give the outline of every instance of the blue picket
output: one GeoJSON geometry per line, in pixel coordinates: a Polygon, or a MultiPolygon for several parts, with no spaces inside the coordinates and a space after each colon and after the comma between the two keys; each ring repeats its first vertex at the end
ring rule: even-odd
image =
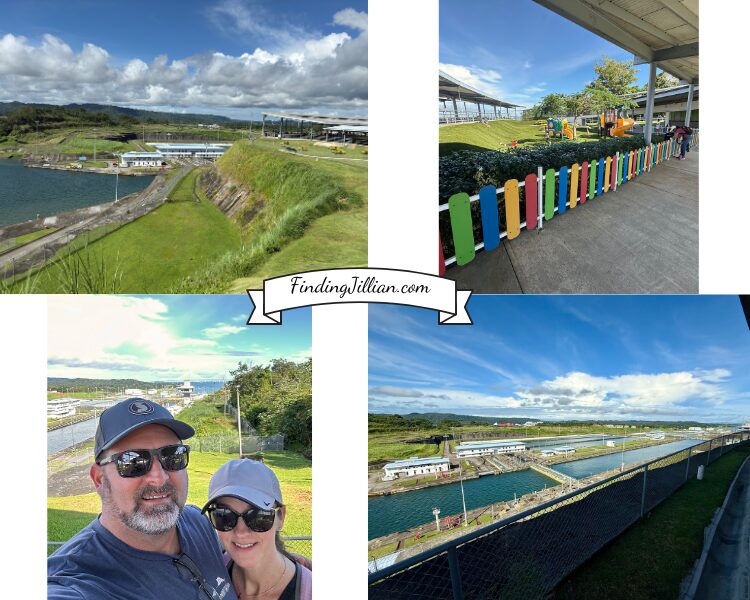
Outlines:
{"type": "Polygon", "coordinates": [[[568,179],[568,167],[566,166],[560,167],[559,176],[558,210],[558,214],[563,214],[566,210],[568,179]]]}
{"type": "Polygon", "coordinates": [[[481,216],[483,239],[485,250],[492,250],[498,246],[500,238],[498,215],[497,196],[497,188],[493,185],[486,185],[480,189],[479,196],[481,216]]]}

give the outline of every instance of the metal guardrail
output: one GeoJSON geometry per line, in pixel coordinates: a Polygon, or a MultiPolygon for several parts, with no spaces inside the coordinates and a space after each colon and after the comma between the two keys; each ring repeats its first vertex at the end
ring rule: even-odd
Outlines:
{"type": "Polygon", "coordinates": [[[679,488],[697,472],[699,466],[711,463],[728,449],[750,440],[750,432],[740,432],[716,438],[637,466],[488,526],[386,567],[368,576],[370,600],[443,600],[475,600],[495,598],[541,598],[550,592],[569,574],[679,488]]]}

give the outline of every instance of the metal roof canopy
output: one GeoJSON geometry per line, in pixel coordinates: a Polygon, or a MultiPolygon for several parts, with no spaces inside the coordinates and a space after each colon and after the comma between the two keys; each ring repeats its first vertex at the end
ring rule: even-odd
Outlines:
{"type": "Polygon", "coordinates": [[[457,100],[486,105],[510,108],[522,108],[522,106],[506,102],[488,95],[471,87],[449,75],[441,70],[439,73],[439,100],[457,100]]]}
{"type": "Polygon", "coordinates": [[[368,129],[367,125],[338,125],[334,126],[324,127],[325,131],[341,132],[362,133],[368,133],[368,129]]]}
{"type": "Polygon", "coordinates": [[[698,0],[534,0],[539,4],[633,54],[635,58],[635,64],[654,63],[663,70],[688,83],[698,83],[699,75],[698,52],[698,0]]]}
{"type": "MultiPolygon", "coordinates": [[[[678,86],[658,91],[654,94],[654,100],[655,106],[687,100],[689,93],[689,86],[678,86]]],[[[645,105],[647,100],[647,94],[640,92],[639,93],[626,95],[641,106],[645,105]]],[[[693,95],[693,100],[697,100],[699,93],[699,86],[695,85],[693,95]]]]}
{"type": "Polygon", "coordinates": [[[367,126],[368,122],[367,117],[350,117],[328,116],[301,114],[297,113],[275,112],[262,112],[264,120],[266,116],[282,119],[287,119],[295,121],[306,122],[328,125],[362,125],[367,126]]]}

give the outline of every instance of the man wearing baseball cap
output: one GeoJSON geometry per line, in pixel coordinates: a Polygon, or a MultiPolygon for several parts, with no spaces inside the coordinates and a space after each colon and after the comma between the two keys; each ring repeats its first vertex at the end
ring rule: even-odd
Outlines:
{"type": "Polygon", "coordinates": [[[142,600],[152,598],[162,600],[237,600],[228,577],[217,535],[208,520],[201,515],[199,508],[185,504],[188,490],[187,471],[190,447],[181,443],[196,433],[187,423],[176,420],[163,406],[142,398],[131,398],[113,406],[102,413],[95,436],[95,463],[89,472],[103,504],[99,517],[68,541],[48,559],[48,599],[62,600],[101,599],[142,600]]]}

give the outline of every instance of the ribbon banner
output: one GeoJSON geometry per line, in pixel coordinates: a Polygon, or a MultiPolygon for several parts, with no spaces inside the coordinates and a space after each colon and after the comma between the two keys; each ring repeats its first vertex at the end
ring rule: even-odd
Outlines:
{"type": "Polygon", "coordinates": [[[437,311],[439,324],[450,325],[471,325],[472,321],[465,307],[472,293],[467,290],[456,290],[456,282],[424,273],[392,269],[366,268],[351,269],[334,269],[305,272],[264,280],[263,290],[246,290],[254,306],[248,320],[247,325],[281,325],[283,311],[308,306],[354,303],[380,303],[415,306],[437,311]]]}

